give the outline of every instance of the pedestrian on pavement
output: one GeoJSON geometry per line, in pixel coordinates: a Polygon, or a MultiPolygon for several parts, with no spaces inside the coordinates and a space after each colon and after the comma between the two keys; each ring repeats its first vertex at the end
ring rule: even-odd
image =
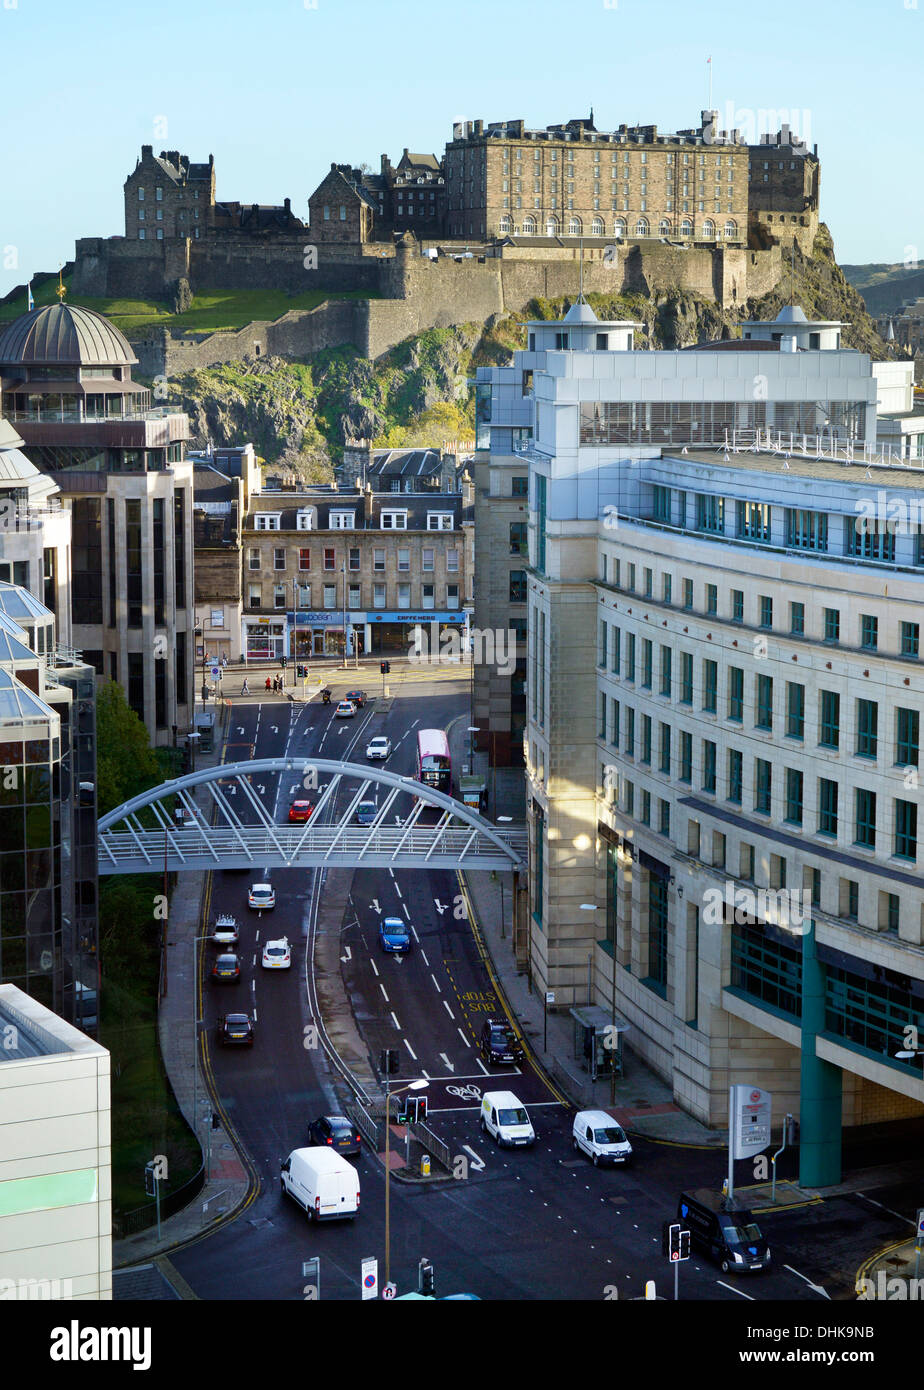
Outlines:
{"type": "Polygon", "coordinates": [[[278,677],[274,676],[273,678],[272,687],[273,693],[278,693],[278,677]]]}
{"type": "Polygon", "coordinates": [[[268,693],[271,689],[271,681],[268,675],[265,681],[265,689],[268,693]]]}
{"type": "Polygon", "coordinates": [[[241,691],[241,695],[246,695],[250,694],[248,681],[246,677],[245,677],[242,684],[241,691]]]}
{"type": "Polygon", "coordinates": [[[227,656],[223,654],[221,658],[221,665],[223,670],[227,668],[227,656]]]}

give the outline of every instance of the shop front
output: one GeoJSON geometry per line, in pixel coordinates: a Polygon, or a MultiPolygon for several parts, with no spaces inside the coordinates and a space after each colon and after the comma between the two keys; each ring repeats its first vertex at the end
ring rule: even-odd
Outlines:
{"type": "Polygon", "coordinates": [[[280,619],[265,617],[244,619],[242,625],[242,646],[245,662],[255,662],[277,660],[286,654],[286,625],[281,619],[281,614],[280,619]]]}
{"type": "MultiPolygon", "coordinates": [[[[342,656],[344,649],[344,631],[342,610],[307,610],[287,613],[288,641],[288,655],[296,659],[309,660],[313,657],[342,656]]],[[[354,624],[360,624],[358,632],[360,653],[365,650],[364,638],[365,614],[347,613],[347,649],[352,655],[354,624]]]]}
{"type": "Polygon", "coordinates": [[[369,636],[367,650],[373,653],[409,653],[415,649],[419,629],[429,649],[459,651],[463,646],[463,636],[466,625],[466,613],[462,611],[410,611],[400,610],[366,614],[366,629],[369,636]]]}

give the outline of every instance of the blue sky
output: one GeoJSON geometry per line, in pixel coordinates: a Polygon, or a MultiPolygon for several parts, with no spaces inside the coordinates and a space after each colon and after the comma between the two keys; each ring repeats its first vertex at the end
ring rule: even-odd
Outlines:
{"type": "Polygon", "coordinates": [[[712,54],[714,107],[740,124],[759,125],[761,112],[788,112],[795,127],[820,147],[822,212],[842,262],[901,261],[924,246],[924,194],[919,143],[924,0],[778,0],[773,6],[699,0],[315,0],[249,0],[163,0],[138,5],[112,0],[0,0],[0,45],[4,75],[0,205],[0,295],[38,270],[53,269],[72,255],[76,236],[122,233],[122,184],[143,144],[178,149],[197,162],[215,154],[219,199],[281,203],[285,195],[307,221],[307,196],[333,161],[378,165],[381,152],[397,160],[403,148],[441,153],[455,118],[518,118],[540,127],[594,109],[598,129],[639,121],[671,130],[696,124],[708,95],[706,58],[712,54]]]}

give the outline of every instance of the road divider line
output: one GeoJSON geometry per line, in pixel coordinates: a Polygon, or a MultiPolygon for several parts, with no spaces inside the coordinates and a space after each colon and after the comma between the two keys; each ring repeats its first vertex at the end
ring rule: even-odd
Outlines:
{"type": "Polygon", "coordinates": [[[490,1075],[490,1073],[483,1063],[480,1058],[476,1058],[477,1063],[485,1075],[490,1075]]]}
{"type": "Polygon", "coordinates": [[[425,964],[429,969],[429,961],[423,949],[421,949],[420,954],[425,964]]]}
{"type": "Polygon", "coordinates": [[[402,1039],[402,1040],[407,1048],[413,1060],[418,1060],[417,1057],[406,1038],[402,1039]]]}
{"type": "Polygon", "coordinates": [[[403,900],[403,895],[398,884],[395,880],[395,891],[399,898],[403,900]]]}
{"type": "Polygon", "coordinates": [[[457,1030],[463,1042],[466,1047],[471,1047],[471,1043],[466,1037],[459,1026],[457,1024],[457,1030]]]}
{"type": "Polygon", "coordinates": [[[384,986],[380,981],[379,986],[382,992],[386,1002],[390,1002],[390,1001],[384,986]]]}
{"type": "Polygon", "coordinates": [[[379,977],[379,972],[375,963],[373,959],[370,956],[369,961],[371,966],[376,977],[379,977]]]}
{"type": "Polygon", "coordinates": [[[445,999],[443,1000],[444,1006],[449,1014],[451,1019],[455,1020],[455,1016],[452,1011],[447,1001],[445,999]]]}
{"type": "Polygon", "coordinates": [[[431,971],[431,980],[433,981],[434,985],[440,993],[442,992],[440,987],[435,977],[431,971]]]}
{"type": "Polygon", "coordinates": [[[401,1031],[401,1027],[396,1017],[394,1012],[392,1010],[391,1014],[392,1020],[393,1018],[394,1025],[399,1032],[401,1031]]]}

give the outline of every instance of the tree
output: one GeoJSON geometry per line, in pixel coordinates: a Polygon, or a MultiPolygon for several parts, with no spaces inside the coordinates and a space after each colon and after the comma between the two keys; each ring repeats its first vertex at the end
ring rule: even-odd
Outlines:
{"type": "Polygon", "coordinates": [[[150,746],[146,727],[129,705],[122,687],[111,680],[98,688],[97,703],[97,796],[99,812],[101,816],[126,800],[162,780],[160,766],[150,746]]]}

